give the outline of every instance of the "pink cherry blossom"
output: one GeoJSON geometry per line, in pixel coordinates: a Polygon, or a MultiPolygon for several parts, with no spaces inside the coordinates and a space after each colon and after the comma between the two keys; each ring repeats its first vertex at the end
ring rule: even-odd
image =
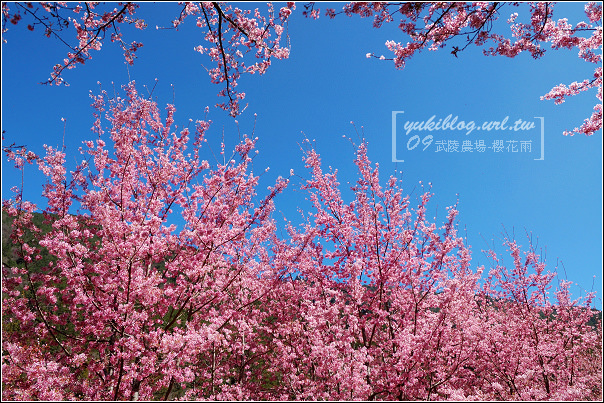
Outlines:
{"type": "MultiPolygon", "coordinates": [[[[524,52],[528,52],[535,58],[541,58],[549,45],[553,50],[562,49],[577,49],[579,58],[587,62],[596,64],[594,78],[573,83],[569,86],[562,84],[556,86],[540,99],[554,99],[557,104],[564,102],[565,98],[593,88],[598,88],[598,98],[600,102],[595,106],[593,114],[579,127],[565,134],[583,133],[587,135],[591,135],[602,130],[601,96],[602,5],[593,1],[584,6],[588,22],[580,22],[573,27],[566,19],[553,20],[554,4],[549,2],[531,3],[527,22],[522,22],[518,12],[511,13],[507,21],[510,29],[509,33],[494,32],[494,24],[507,6],[519,7],[518,3],[511,4],[479,2],[469,3],[349,3],[343,6],[341,12],[329,9],[325,13],[330,19],[339,14],[350,16],[357,15],[363,18],[373,18],[373,26],[377,28],[394,21],[393,15],[399,17],[399,29],[409,37],[411,41],[404,43],[397,40],[389,40],[384,44],[393,54],[392,58],[378,58],[393,61],[396,68],[402,69],[411,57],[425,48],[437,50],[451,44],[452,49],[451,53],[456,57],[470,45],[484,47],[484,55],[500,55],[513,58],[524,52]],[[487,42],[492,42],[493,46],[487,47],[487,42]]],[[[314,2],[305,7],[316,12],[314,2]]],[[[367,53],[368,59],[375,53],[367,53]]]]}
{"type": "Polygon", "coordinates": [[[96,118],[92,130],[97,141],[85,141],[81,150],[87,160],[69,172],[66,153],[48,146],[40,158],[22,147],[5,147],[6,154],[21,170],[26,162],[37,165],[48,181],[41,192],[48,202],[42,210],[23,199],[22,189],[15,189],[14,199],[3,200],[3,213],[12,219],[10,231],[11,252],[3,263],[2,390],[4,400],[226,399],[231,400],[458,400],[595,400],[601,396],[601,323],[590,309],[594,294],[573,301],[566,280],[558,283],[528,238],[526,248],[504,233],[507,257],[485,250],[491,268],[473,266],[470,246],[457,230],[457,206],[448,207],[443,224],[428,220],[427,213],[432,193],[426,189],[416,200],[404,194],[399,177],[381,179],[378,166],[369,160],[365,141],[358,146],[354,159],[359,175],[348,194],[341,189],[337,170],[325,168],[319,153],[306,142],[302,150],[307,173],[279,179],[262,194],[257,194],[258,178],[251,169],[257,139],[244,137],[226,160],[212,165],[200,154],[211,129],[210,121],[198,121],[194,130],[175,126],[175,107],[168,104],[163,112],[130,83],[120,96],[110,99],[106,93],[91,96],[96,118]],[[297,178],[304,178],[300,188],[311,204],[299,225],[288,224],[279,232],[273,218],[274,200],[297,178]],[[45,230],[34,213],[41,211],[45,230]]]}
{"type": "MultiPolygon", "coordinates": [[[[494,27],[507,8],[520,7],[519,3],[492,3],[484,2],[462,3],[406,3],[355,2],[344,4],[339,12],[331,8],[325,9],[325,15],[332,19],[339,14],[372,18],[374,27],[379,28],[398,19],[398,27],[409,40],[391,39],[384,44],[393,53],[393,57],[375,56],[374,52],[365,53],[367,57],[393,61],[396,68],[402,69],[413,55],[425,48],[434,51],[451,45],[451,53],[456,57],[470,45],[482,47],[485,54],[515,57],[527,51],[535,58],[541,58],[548,46],[552,49],[576,49],[580,59],[601,66],[602,32],[602,5],[596,2],[587,3],[584,7],[588,22],[579,22],[573,27],[565,18],[554,20],[554,4],[549,2],[530,3],[527,15],[511,12],[507,21],[510,31],[496,32],[494,27]]],[[[245,98],[245,93],[237,88],[242,74],[264,74],[275,59],[289,59],[290,49],[285,27],[296,7],[293,1],[276,11],[270,2],[265,9],[244,10],[228,4],[215,2],[197,3],[186,2],[179,5],[181,11],[172,22],[171,29],[177,29],[190,16],[195,16],[196,25],[203,30],[204,43],[197,45],[194,50],[211,60],[207,69],[211,82],[222,86],[217,95],[226,99],[216,104],[235,117],[246,108],[240,104],[245,98]]],[[[137,51],[144,45],[138,41],[125,42],[119,26],[132,23],[137,29],[146,29],[145,20],[136,17],[137,3],[126,3],[116,8],[101,11],[105,6],[95,3],[40,3],[42,10],[35,9],[32,3],[3,3],[3,42],[10,22],[16,25],[24,16],[33,19],[28,29],[35,30],[37,25],[45,27],[45,35],[59,38],[70,48],[62,62],[55,65],[46,84],[66,84],[64,72],[92,58],[91,50],[100,51],[110,29],[109,41],[118,43],[128,64],[133,64],[137,51]],[[77,44],[71,44],[59,34],[66,28],[74,29],[77,44]]],[[[593,79],[587,79],[589,84],[556,86],[541,99],[554,99],[558,104],[567,97],[602,85],[595,71],[593,79]]],[[[580,128],[576,128],[571,132],[589,135],[601,130],[601,101],[593,109],[593,113],[580,128]]],[[[304,5],[302,15],[314,19],[319,18],[321,10],[312,2],[304,5]]]]}

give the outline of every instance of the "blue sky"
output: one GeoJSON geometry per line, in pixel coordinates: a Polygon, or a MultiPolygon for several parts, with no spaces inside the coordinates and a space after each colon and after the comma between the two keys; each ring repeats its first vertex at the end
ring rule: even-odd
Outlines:
{"type": "MultiPolygon", "coordinates": [[[[256,173],[271,168],[262,178],[261,189],[273,183],[277,175],[288,176],[291,168],[301,177],[305,177],[300,146],[305,136],[313,140],[325,163],[339,170],[341,184],[356,180],[353,148],[343,135],[358,142],[357,131],[367,139],[371,161],[379,163],[383,180],[396,170],[401,171],[405,192],[420,195],[420,181],[432,183],[432,211],[440,224],[446,215],[445,207],[458,202],[460,230],[467,235],[476,266],[488,263],[480,251],[493,246],[502,254],[501,233],[504,228],[526,247],[526,230],[546,253],[549,271],[558,267],[561,276],[578,284],[571,289],[576,297],[593,288],[598,294],[597,307],[602,307],[602,135],[563,137],[562,132],[580,125],[598,101],[594,90],[572,98],[560,106],[538,99],[556,85],[591,78],[594,67],[579,59],[576,51],[548,51],[539,61],[523,54],[513,59],[483,56],[479,49],[469,48],[454,58],[450,48],[415,55],[403,70],[396,70],[392,62],[365,58],[367,52],[389,56],[385,40],[407,41],[395,23],[380,29],[372,28],[371,20],[341,16],[335,19],[303,19],[301,2],[288,25],[292,56],[287,60],[276,60],[264,76],[243,76],[239,84],[249,106],[237,123],[222,110],[215,108],[219,87],[211,83],[202,64],[210,61],[192,49],[202,43],[204,33],[190,19],[178,30],[154,30],[155,25],[168,26],[178,11],[177,4],[142,4],[139,15],[150,25],[145,31],[124,29],[124,38],[145,43],[134,65],[126,68],[119,48],[108,42],[86,64],[66,73],[69,88],[38,85],[48,77],[53,65],[64,59],[67,49],[56,40],[43,38],[41,31],[30,33],[24,24],[11,26],[2,49],[2,129],[6,131],[4,145],[15,142],[41,153],[43,143],[60,146],[63,138],[63,116],[67,121],[65,138],[69,161],[75,162],[81,141],[91,138],[92,115],[89,92],[99,93],[99,83],[110,92],[134,78],[141,93],[144,85],[151,89],[159,79],[153,94],[161,108],[175,100],[177,125],[205,117],[204,108],[210,106],[209,117],[213,122],[209,141],[217,148],[224,130],[227,146],[234,145],[238,132],[258,135],[260,155],[254,161],[256,173]],[[415,132],[406,136],[402,128],[405,122],[443,119],[448,115],[468,122],[500,121],[507,117],[510,125],[517,120],[539,123],[535,129],[524,131],[475,131],[468,135],[461,131],[415,132]],[[531,152],[494,152],[488,147],[484,152],[436,152],[438,142],[446,145],[450,141],[483,141],[487,147],[494,141],[531,141],[531,152]],[[430,133],[434,141],[425,149],[406,150],[406,143],[415,133],[422,139],[430,133]],[[392,163],[392,111],[404,111],[397,115],[397,157],[405,162],[392,163]],[[544,160],[540,160],[541,122],[534,117],[544,117],[544,160]]],[[[298,221],[297,206],[305,206],[296,183],[277,200],[277,207],[289,220],[298,221]]],[[[571,24],[586,20],[582,3],[557,4],[554,18],[568,18],[571,24]]],[[[39,203],[42,181],[37,170],[30,166],[25,175],[25,197],[39,203]]],[[[20,177],[3,158],[2,198],[10,197],[10,187],[20,184],[20,177]]],[[[505,9],[500,28],[506,30],[507,13],[515,10],[505,9]]],[[[524,4],[518,14],[526,16],[527,8],[524,4]]]]}

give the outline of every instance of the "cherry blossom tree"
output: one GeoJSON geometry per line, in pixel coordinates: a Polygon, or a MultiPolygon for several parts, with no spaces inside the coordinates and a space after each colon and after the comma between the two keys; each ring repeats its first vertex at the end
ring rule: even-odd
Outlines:
{"type": "Polygon", "coordinates": [[[601,357],[593,356],[586,358],[585,353],[601,349],[601,330],[593,331],[588,324],[592,311],[587,309],[594,295],[590,293],[583,301],[571,299],[568,280],[560,280],[556,289],[551,285],[557,275],[545,271],[545,264],[527,236],[529,248],[523,253],[519,245],[506,234],[504,243],[512,260],[511,268],[507,267],[502,258],[490,250],[488,254],[492,261],[492,267],[478,297],[479,307],[476,314],[483,324],[476,361],[471,364],[470,371],[481,381],[474,387],[490,399],[504,399],[543,400],[547,399],[578,400],[601,395],[601,383],[593,377],[601,371],[601,357]],[[590,346],[581,352],[576,350],[578,339],[590,346]]]}
{"type": "MultiPolygon", "coordinates": [[[[396,68],[402,69],[411,57],[424,49],[435,50],[451,45],[451,54],[456,57],[470,46],[481,47],[486,55],[500,55],[513,58],[524,52],[529,52],[534,59],[542,57],[548,46],[553,50],[566,49],[577,50],[579,59],[595,65],[593,76],[568,84],[559,84],[542,96],[542,100],[553,100],[557,104],[563,103],[566,98],[595,88],[598,101],[591,115],[578,127],[563,134],[583,133],[590,136],[602,129],[602,5],[596,2],[586,3],[585,10],[587,20],[572,26],[566,18],[554,19],[554,4],[549,2],[531,3],[527,15],[521,17],[514,9],[519,3],[482,2],[468,3],[416,3],[352,3],[344,4],[341,11],[327,8],[324,15],[334,19],[339,14],[373,19],[373,26],[378,28],[398,20],[400,31],[411,40],[406,43],[393,39],[384,43],[393,56],[388,57],[369,52],[366,57],[393,61],[396,68]],[[508,16],[509,32],[496,29],[501,16],[508,16]]],[[[283,45],[285,28],[296,6],[291,2],[277,11],[270,2],[265,10],[244,10],[222,2],[183,3],[171,25],[175,29],[187,19],[195,18],[197,26],[205,31],[204,43],[194,47],[196,51],[208,56],[212,65],[208,70],[211,81],[223,87],[218,94],[227,101],[217,104],[235,117],[243,111],[240,105],[246,94],[237,88],[241,74],[263,74],[275,59],[289,58],[289,45],[283,45]]],[[[138,6],[134,3],[124,3],[113,9],[92,3],[57,3],[14,3],[14,7],[3,2],[3,41],[10,22],[15,25],[23,18],[29,19],[28,29],[43,28],[46,36],[54,36],[64,42],[70,49],[62,63],[56,64],[47,84],[64,84],[64,71],[84,62],[91,57],[90,50],[99,50],[107,35],[122,48],[127,62],[132,64],[141,43],[124,41],[120,27],[127,24],[143,30],[146,26],[145,20],[136,16],[138,6]],[[77,44],[73,44],[60,33],[69,29],[75,30],[77,44]]],[[[321,13],[313,2],[304,5],[303,15],[318,19],[321,13]]]]}
{"type": "Polygon", "coordinates": [[[505,241],[511,263],[490,251],[491,269],[472,267],[470,247],[456,229],[457,208],[450,206],[444,224],[439,226],[427,218],[430,191],[421,194],[415,208],[395,176],[381,183],[378,166],[369,162],[365,141],[358,147],[355,160],[359,173],[351,202],[344,199],[335,171],[324,171],[319,153],[307,146],[304,157],[309,177],[301,184],[312,206],[301,225],[288,224],[285,238],[278,237],[273,217],[274,200],[292,178],[281,178],[263,195],[257,195],[258,176],[251,171],[255,139],[243,138],[231,157],[211,165],[200,154],[211,123],[197,120],[194,132],[174,126],[174,105],[167,105],[164,118],[155,103],[138,95],[133,82],[125,87],[125,98],[109,99],[105,92],[93,97],[95,141],[85,141],[81,151],[84,161],[68,174],[65,152],[48,147],[43,158],[21,148],[6,150],[19,169],[29,163],[37,165],[48,181],[42,192],[49,204],[42,210],[46,231],[35,219],[38,207],[24,199],[20,188],[13,199],[3,200],[3,214],[12,217],[11,242],[17,261],[3,264],[2,393],[6,400],[147,400],[194,399],[259,400],[322,399],[337,400],[450,399],[595,400],[601,397],[601,323],[590,309],[592,294],[583,300],[571,301],[568,282],[552,290],[554,278],[531,245],[525,254],[509,236],[505,241]]]}
{"type": "Polygon", "coordinates": [[[282,296],[271,298],[272,309],[285,319],[274,322],[272,331],[280,359],[273,370],[282,374],[283,390],[278,399],[385,400],[477,399],[482,400],[513,399],[539,400],[548,399],[574,400],[601,396],[601,327],[589,327],[591,296],[582,301],[569,299],[568,283],[560,284],[553,301],[549,295],[555,275],[546,272],[544,263],[530,245],[525,261],[518,245],[507,236],[505,242],[512,260],[512,270],[492,251],[493,266],[483,278],[484,267],[472,268],[470,248],[458,234],[455,222],[456,208],[450,207],[444,224],[439,227],[426,218],[430,192],[423,193],[415,210],[394,176],[384,186],[380,184],[378,168],[369,162],[365,143],[359,147],[355,161],[359,172],[352,202],[344,202],[335,171],[324,173],[319,155],[313,149],[306,152],[305,161],[312,175],[304,185],[314,209],[307,214],[307,222],[298,229],[290,227],[290,241],[295,247],[288,258],[299,277],[285,285],[282,296]]]}
{"type": "MultiPolygon", "coordinates": [[[[138,96],[133,83],[126,88],[127,98],[108,101],[106,93],[94,98],[97,115],[94,127],[98,140],[86,142],[82,152],[88,158],[67,176],[64,153],[49,147],[44,158],[31,158],[49,180],[43,192],[49,203],[43,214],[53,229],[42,235],[31,219],[36,207],[18,197],[4,203],[3,212],[15,217],[11,238],[24,264],[11,267],[3,266],[3,395],[4,399],[45,400],[84,399],[102,400],[171,398],[177,394],[232,399],[246,397],[237,385],[222,382],[243,377],[254,379],[257,374],[246,374],[241,352],[250,347],[261,357],[260,324],[269,313],[260,309],[281,274],[272,271],[268,251],[275,225],[270,218],[274,196],[284,188],[287,180],[279,180],[264,199],[257,199],[255,189],[258,179],[250,170],[255,140],[244,138],[232,158],[213,167],[199,154],[209,122],[199,120],[194,134],[187,129],[172,133],[174,107],[169,104],[163,121],[155,104],[138,96]],[[41,250],[47,250],[52,258],[40,268],[41,250]],[[33,243],[23,242],[25,232],[33,235],[33,243]],[[109,128],[103,126],[105,107],[109,128]],[[182,224],[174,224],[176,214],[182,224]],[[106,129],[111,139],[104,139],[106,129]]],[[[19,161],[21,150],[11,156],[19,161]]]]}
{"type": "Polygon", "coordinates": [[[290,227],[292,241],[309,252],[292,259],[301,280],[292,282],[284,296],[275,300],[275,308],[288,307],[287,319],[274,324],[282,361],[278,370],[286,376],[285,388],[290,399],[366,400],[427,399],[439,396],[451,378],[458,374],[462,363],[470,358],[472,342],[466,335],[479,330],[471,314],[478,275],[470,269],[470,252],[457,233],[454,222],[458,210],[450,207],[446,223],[440,228],[426,219],[426,210],[431,194],[423,193],[416,209],[412,210],[410,198],[404,196],[398,180],[392,176],[385,188],[380,185],[378,167],[372,167],[366,153],[366,143],[359,147],[355,162],[359,170],[359,179],[353,188],[355,199],[348,204],[343,201],[337,180],[337,172],[323,173],[319,156],[313,149],[306,153],[306,163],[313,176],[305,185],[314,208],[301,232],[290,227]]]}

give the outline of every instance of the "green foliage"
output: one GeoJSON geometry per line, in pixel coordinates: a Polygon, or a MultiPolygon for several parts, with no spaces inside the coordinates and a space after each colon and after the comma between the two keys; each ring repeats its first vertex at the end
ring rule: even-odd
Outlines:
{"type": "MultiPolygon", "coordinates": [[[[15,245],[11,238],[13,231],[12,227],[15,217],[11,216],[2,209],[2,263],[3,267],[24,267],[24,262],[20,254],[19,245],[15,245]]],[[[42,259],[36,261],[30,268],[39,273],[40,268],[47,266],[50,261],[54,260],[45,248],[39,247],[34,239],[40,239],[40,236],[34,237],[30,230],[26,230],[24,235],[20,241],[40,248],[42,259]]],[[[33,213],[33,224],[41,230],[41,235],[44,235],[52,230],[52,223],[45,218],[44,214],[38,213],[33,213]]]]}

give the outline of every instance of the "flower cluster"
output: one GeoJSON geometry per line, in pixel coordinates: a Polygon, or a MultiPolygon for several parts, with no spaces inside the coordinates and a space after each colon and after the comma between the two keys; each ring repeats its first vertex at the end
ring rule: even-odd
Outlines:
{"type": "Polygon", "coordinates": [[[219,96],[229,98],[226,102],[216,105],[227,111],[234,117],[240,114],[240,101],[245,98],[245,93],[237,90],[237,82],[242,73],[257,74],[263,75],[274,59],[287,59],[289,55],[289,47],[283,47],[281,43],[284,32],[284,26],[295,7],[294,3],[289,3],[276,13],[272,3],[268,4],[266,17],[257,9],[253,10],[243,10],[230,5],[220,6],[216,3],[203,3],[199,6],[188,4],[178,20],[174,21],[174,26],[178,26],[188,15],[198,16],[196,22],[197,26],[207,31],[204,38],[208,45],[200,45],[195,47],[195,51],[209,56],[214,67],[207,69],[212,82],[218,84],[224,84],[224,88],[219,92],[219,96]],[[254,56],[251,62],[246,61],[246,55],[251,52],[254,56]]]}
{"type": "Polygon", "coordinates": [[[136,50],[143,45],[134,41],[129,44],[123,40],[119,25],[130,24],[141,30],[146,26],[143,20],[134,18],[138,5],[131,3],[120,4],[116,9],[101,11],[98,3],[88,2],[74,5],[63,2],[52,3],[48,2],[37,3],[46,13],[34,8],[33,3],[15,3],[16,10],[12,14],[7,3],[3,3],[3,37],[7,30],[5,22],[9,19],[15,25],[21,18],[21,12],[32,18],[34,23],[28,25],[28,29],[34,31],[36,26],[43,26],[47,37],[54,36],[62,40],[70,49],[65,59],[54,66],[49,79],[44,83],[59,85],[68,85],[63,76],[64,70],[74,68],[79,64],[83,64],[90,59],[92,50],[100,51],[106,35],[110,32],[110,42],[118,42],[124,52],[125,60],[132,65],[136,50]],[[73,27],[76,35],[77,44],[69,45],[64,39],[59,36],[59,32],[73,27]]]}
{"type": "MultiPolygon", "coordinates": [[[[212,82],[225,86],[217,95],[228,100],[217,105],[236,117],[241,113],[240,103],[245,97],[245,93],[237,90],[238,80],[242,74],[263,74],[275,59],[287,59],[289,55],[289,46],[282,46],[286,23],[295,7],[294,2],[288,2],[286,6],[275,11],[273,4],[269,2],[266,10],[245,10],[228,5],[211,2],[198,3],[184,3],[179,16],[172,23],[172,28],[177,28],[189,16],[196,17],[196,25],[206,31],[204,36],[205,44],[195,47],[195,51],[208,56],[213,67],[207,69],[212,82]],[[254,57],[245,57],[250,52],[254,57]]],[[[33,10],[32,3],[15,3],[16,11],[11,11],[7,3],[2,3],[3,21],[3,41],[8,21],[16,25],[22,18],[21,13],[26,14],[34,20],[34,24],[27,27],[33,31],[37,25],[43,25],[47,37],[54,36],[58,38],[70,48],[65,59],[54,66],[48,84],[67,84],[63,78],[65,70],[74,68],[90,59],[92,50],[100,51],[108,33],[111,42],[117,42],[123,50],[125,59],[128,64],[133,64],[137,52],[144,44],[134,41],[129,43],[124,41],[120,27],[125,24],[132,25],[138,29],[145,29],[147,25],[144,20],[135,17],[138,5],[129,2],[111,10],[100,11],[104,6],[97,3],[86,2],[75,5],[64,3],[39,3],[46,14],[39,10],[33,10]],[[69,45],[65,39],[58,34],[69,27],[75,30],[77,45],[69,45]],[[65,17],[65,12],[72,15],[65,17]]]]}
{"type": "MultiPolygon", "coordinates": [[[[492,41],[494,45],[484,49],[484,55],[501,55],[514,58],[523,52],[528,52],[535,58],[540,58],[546,50],[543,45],[549,44],[552,49],[577,49],[579,58],[587,62],[596,64],[593,79],[573,83],[569,86],[560,83],[540,99],[554,99],[557,104],[564,102],[565,98],[593,88],[598,88],[597,96],[599,103],[595,106],[592,116],[580,127],[564,134],[581,133],[591,135],[602,130],[602,81],[601,74],[602,54],[602,4],[594,2],[589,3],[584,7],[588,22],[580,22],[574,27],[565,19],[553,20],[554,4],[546,2],[530,4],[530,21],[523,23],[519,22],[517,13],[512,13],[507,22],[510,27],[511,35],[505,35],[493,32],[493,27],[506,4],[481,2],[467,3],[448,3],[438,2],[391,4],[383,3],[352,3],[345,4],[339,13],[332,9],[326,9],[325,16],[332,18],[341,13],[350,16],[357,15],[364,18],[373,17],[373,27],[379,28],[385,23],[394,21],[394,15],[400,16],[399,29],[410,37],[411,41],[404,43],[388,40],[385,45],[395,55],[391,59],[367,53],[368,58],[373,57],[394,62],[396,68],[402,69],[412,56],[425,48],[436,50],[444,47],[455,39],[462,41],[462,46],[452,46],[452,54],[457,57],[459,53],[471,45],[482,47],[492,41]]],[[[318,18],[320,10],[313,7],[313,18],[318,18]]]]}
{"type": "MultiPolygon", "coordinates": [[[[542,97],[561,103],[567,97],[592,88],[598,88],[599,103],[595,106],[592,116],[571,132],[590,135],[602,129],[601,94],[602,82],[600,73],[602,41],[602,5],[593,1],[584,7],[588,22],[580,22],[574,27],[565,19],[553,20],[554,4],[547,2],[530,4],[529,21],[520,22],[518,12],[512,13],[507,21],[511,34],[505,35],[492,31],[504,7],[519,7],[518,3],[507,4],[482,2],[464,3],[431,2],[417,3],[352,2],[344,5],[339,13],[329,7],[324,14],[331,19],[340,14],[373,19],[373,27],[378,28],[395,20],[395,15],[400,16],[399,29],[411,39],[406,43],[388,40],[385,45],[394,55],[390,58],[367,53],[368,57],[394,61],[395,67],[401,69],[412,56],[425,48],[436,51],[459,38],[461,45],[452,46],[452,54],[456,56],[470,45],[485,47],[484,54],[514,57],[527,51],[536,59],[545,53],[544,44],[550,44],[552,49],[578,49],[578,56],[583,60],[597,65],[593,79],[568,86],[560,84],[542,97]],[[489,41],[494,44],[487,48],[489,41]]],[[[206,68],[213,83],[223,86],[217,95],[226,99],[217,105],[234,117],[242,113],[241,102],[247,95],[237,88],[241,74],[264,74],[274,59],[285,59],[289,57],[289,45],[282,45],[286,25],[295,7],[292,1],[276,12],[272,3],[268,3],[266,10],[246,10],[226,4],[214,2],[191,3],[185,2],[178,17],[172,21],[172,28],[178,28],[188,16],[196,17],[196,25],[204,30],[204,43],[195,47],[195,51],[209,57],[211,65],[206,68]]],[[[134,41],[127,43],[122,38],[121,25],[130,24],[141,30],[146,27],[145,21],[135,17],[137,7],[136,3],[127,3],[108,11],[96,11],[103,6],[96,3],[85,2],[76,4],[43,2],[39,4],[48,15],[43,16],[31,3],[15,3],[17,10],[11,12],[7,3],[2,3],[3,21],[3,40],[9,22],[16,25],[25,14],[35,21],[27,27],[33,31],[38,24],[44,27],[46,36],[55,36],[67,43],[59,34],[61,30],[73,27],[76,33],[77,45],[72,46],[63,62],[55,65],[47,83],[65,84],[63,72],[91,58],[90,50],[100,50],[107,32],[111,32],[110,41],[120,43],[126,62],[131,65],[142,43],[134,41]],[[77,16],[64,17],[63,12],[73,13],[77,16]]],[[[312,2],[304,5],[303,17],[318,19],[321,11],[312,2]]]]}
{"type": "Polygon", "coordinates": [[[301,225],[288,224],[281,239],[272,215],[275,197],[287,187],[291,178],[279,178],[263,197],[257,194],[258,178],[251,170],[256,139],[243,138],[231,157],[211,165],[200,154],[211,123],[199,120],[194,131],[174,126],[174,105],[167,105],[164,119],[155,103],[138,95],[133,82],[125,88],[125,98],[108,99],[105,93],[92,97],[97,116],[93,128],[97,141],[85,141],[81,151],[87,159],[69,173],[64,152],[47,147],[45,158],[9,149],[11,159],[36,163],[47,180],[43,193],[49,203],[40,216],[36,206],[17,197],[3,202],[3,214],[10,218],[10,252],[3,251],[2,397],[6,400],[168,400],[175,399],[266,400],[416,400],[447,399],[502,400],[562,400],[597,399],[601,394],[601,326],[589,308],[592,297],[571,301],[568,282],[552,290],[554,276],[531,245],[525,253],[513,239],[506,238],[507,260],[490,251],[491,269],[472,268],[470,248],[458,233],[455,207],[449,208],[442,226],[427,219],[431,192],[424,192],[414,204],[395,176],[381,183],[378,166],[368,159],[366,142],[359,146],[354,160],[359,172],[350,200],[344,200],[336,170],[324,169],[320,155],[309,146],[303,153],[308,175],[301,187],[311,205],[301,225]]]}

